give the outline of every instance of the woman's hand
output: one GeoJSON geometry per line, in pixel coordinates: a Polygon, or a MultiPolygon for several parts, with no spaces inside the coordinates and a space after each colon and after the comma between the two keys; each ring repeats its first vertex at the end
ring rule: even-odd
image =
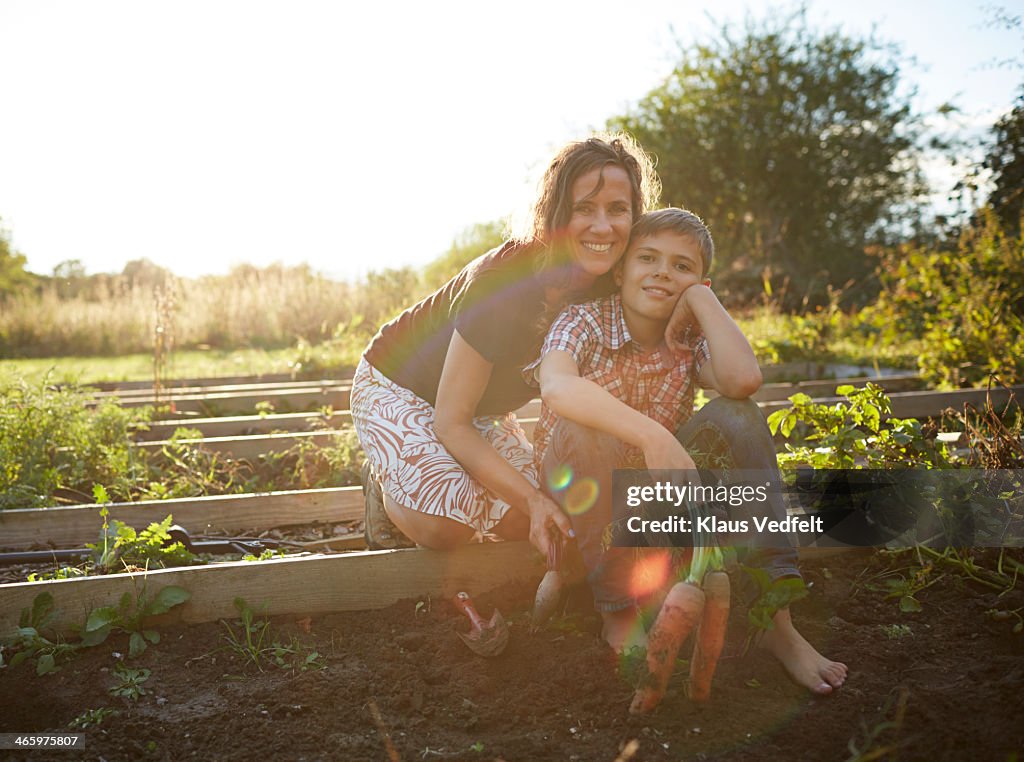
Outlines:
{"type": "Polygon", "coordinates": [[[643,447],[644,458],[648,469],[686,470],[696,470],[696,466],[692,458],[679,441],[667,429],[661,429],[664,433],[660,435],[651,442],[643,447]]]}
{"type": "Polygon", "coordinates": [[[560,533],[566,538],[571,538],[575,536],[569,519],[555,502],[537,489],[527,501],[527,508],[530,519],[530,541],[540,552],[544,557],[548,558],[549,548],[554,534],[560,533]]]}

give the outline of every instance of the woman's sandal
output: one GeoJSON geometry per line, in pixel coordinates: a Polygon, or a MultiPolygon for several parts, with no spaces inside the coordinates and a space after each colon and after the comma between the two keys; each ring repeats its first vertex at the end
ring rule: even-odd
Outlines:
{"type": "Polygon", "coordinates": [[[382,489],[379,481],[373,477],[369,462],[365,461],[361,470],[361,476],[365,510],[364,533],[368,549],[379,550],[415,547],[415,543],[402,533],[394,524],[388,516],[384,506],[382,489]]]}

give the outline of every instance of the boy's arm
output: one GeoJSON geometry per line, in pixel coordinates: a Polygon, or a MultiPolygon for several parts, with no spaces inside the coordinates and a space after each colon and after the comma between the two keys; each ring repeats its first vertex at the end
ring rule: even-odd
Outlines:
{"type": "Polygon", "coordinates": [[[762,375],[755,356],[746,338],[710,288],[703,284],[695,284],[687,289],[680,297],[680,301],[686,300],[685,307],[689,309],[707,342],[711,360],[702,366],[698,378],[703,387],[715,389],[722,396],[735,399],[744,399],[754,394],[762,385],[762,375]]]}
{"type": "Polygon", "coordinates": [[[580,377],[577,363],[569,352],[554,349],[545,355],[537,372],[543,402],[557,415],[612,435],[641,449],[649,469],[696,469],[693,460],[671,432],[652,419],[623,403],[595,382],[580,377]]]}

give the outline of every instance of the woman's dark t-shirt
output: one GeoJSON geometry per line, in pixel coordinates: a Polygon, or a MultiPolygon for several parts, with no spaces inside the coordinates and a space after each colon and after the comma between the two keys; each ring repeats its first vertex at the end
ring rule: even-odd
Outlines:
{"type": "Polygon", "coordinates": [[[434,405],[443,366],[454,329],[485,359],[493,364],[491,376],[476,410],[475,415],[497,415],[517,409],[535,396],[536,390],[525,383],[520,372],[537,351],[543,328],[538,324],[544,311],[545,288],[534,267],[536,249],[513,242],[509,242],[472,261],[455,277],[437,291],[380,328],[363,355],[370,364],[394,382],[434,405]]]}

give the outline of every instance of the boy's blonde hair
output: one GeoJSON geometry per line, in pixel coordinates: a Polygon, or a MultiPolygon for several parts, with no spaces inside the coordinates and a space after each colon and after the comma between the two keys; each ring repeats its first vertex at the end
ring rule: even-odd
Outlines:
{"type": "Polygon", "coordinates": [[[665,231],[677,233],[693,240],[697,245],[702,257],[703,267],[702,276],[706,276],[710,270],[714,255],[714,243],[709,230],[701,218],[688,210],[672,207],[645,213],[637,219],[631,230],[631,244],[640,238],[646,237],[665,231]]]}

